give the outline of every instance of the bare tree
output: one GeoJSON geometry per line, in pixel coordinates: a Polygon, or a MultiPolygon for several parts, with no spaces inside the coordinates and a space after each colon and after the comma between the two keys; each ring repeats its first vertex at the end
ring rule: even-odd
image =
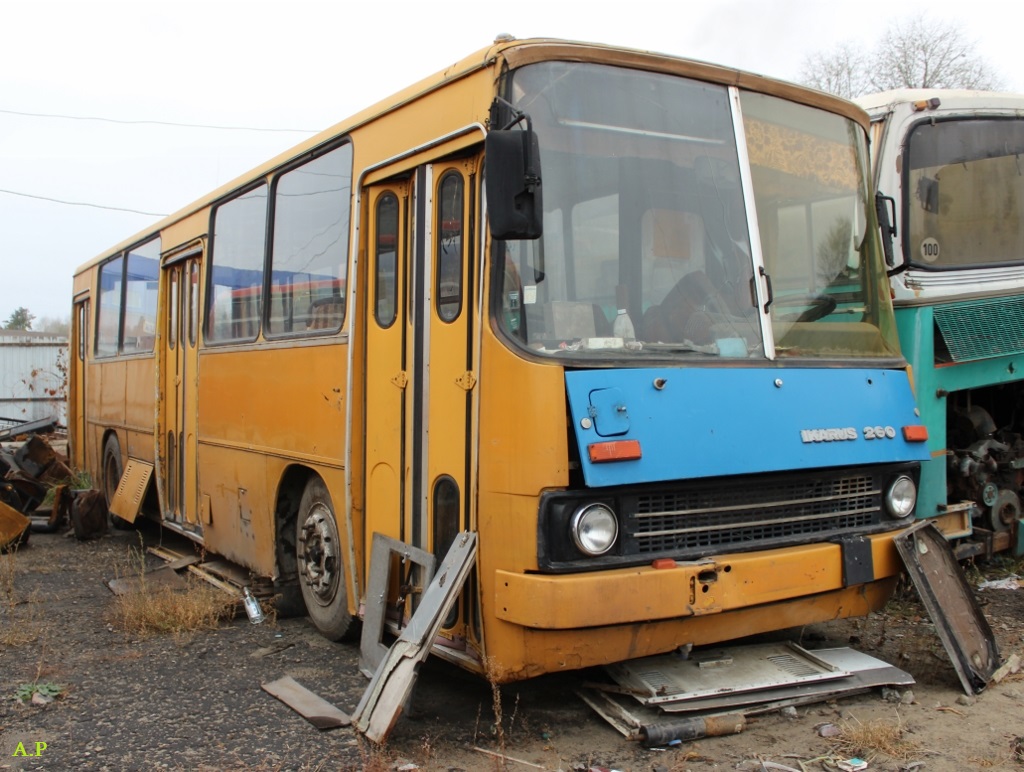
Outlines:
{"type": "Polygon", "coordinates": [[[68,337],[70,326],[70,318],[66,316],[62,318],[58,317],[44,316],[40,317],[36,325],[36,329],[42,332],[52,333],[68,337]]]}
{"type": "Polygon", "coordinates": [[[848,98],[872,91],[880,91],[898,88],[959,88],[989,90],[1001,87],[1001,78],[976,51],[974,43],[966,39],[961,29],[955,23],[932,19],[923,14],[891,23],[874,48],[863,53],[854,43],[845,42],[832,52],[816,52],[806,57],[801,68],[800,82],[848,98]]]}
{"type": "Polygon", "coordinates": [[[866,52],[849,42],[843,42],[832,52],[819,51],[806,56],[802,65],[799,79],[801,83],[846,98],[850,98],[866,92],[871,88],[869,76],[869,58],[866,52]]]}

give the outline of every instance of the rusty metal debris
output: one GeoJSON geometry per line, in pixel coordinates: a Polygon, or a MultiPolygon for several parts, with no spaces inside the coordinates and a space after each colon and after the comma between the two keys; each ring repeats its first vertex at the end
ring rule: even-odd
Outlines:
{"type": "MultiPolygon", "coordinates": [[[[22,544],[30,531],[52,532],[70,524],[79,539],[95,538],[106,532],[107,522],[106,502],[99,491],[74,489],[71,484],[75,477],[66,458],[53,447],[47,439],[37,434],[30,434],[15,447],[0,447],[0,502],[11,511],[3,514],[4,524],[0,538],[0,548],[7,546],[17,537],[22,544]],[[20,531],[15,538],[10,533],[27,522],[28,526],[20,531]],[[44,509],[44,502],[52,498],[52,504],[44,509]],[[21,516],[23,520],[12,517],[11,513],[21,516]]],[[[37,422],[10,427],[3,436],[28,427],[52,426],[54,422],[37,422]]]]}
{"type": "Polygon", "coordinates": [[[10,441],[30,434],[44,432],[51,430],[57,425],[57,417],[52,417],[26,422],[14,419],[0,417],[0,441],[10,441]]]}
{"type": "Polygon", "coordinates": [[[860,693],[885,685],[908,685],[914,682],[912,676],[884,662],[848,648],[807,651],[792,643],[775,643],[719,648],[706,652],[698,650],[628,661],[605,668],[612,683],[589,682],[576,693],[605,720],[626,737],[650,745],[665,745],[672,742],[743,732],[746,717],[860,693]]]}
{"type": "Polygon", "coordinates": [[[952,549],[938,528],[929,521],[923,521],[893,539],[909,575],[928,613],[958,675],[966,694],[973,695],[983,691],[1001,664],[994,635],[975,598],[952,549]]]}
{"type": "Polygon", "coordinates": [[[4,502],[0,501],[0,551],[4,551],[18,547],[28,538],[30,520],[4,502]]]}

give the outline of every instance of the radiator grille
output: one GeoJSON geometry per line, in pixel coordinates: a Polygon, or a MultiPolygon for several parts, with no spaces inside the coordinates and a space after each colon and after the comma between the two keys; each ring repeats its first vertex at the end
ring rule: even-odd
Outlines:
{"type": "Polygon", "coordinates": [[[934,311],[935,322],[953,361],[968,361],[1024,352],[1024,295],[967,302],[961,304],[936,307],[934,311]]]}
{"type": "Polygon", "coordinates": [[[882,515],[881,481],[869,473],[818,480],[794,479],[770,482],[761,479],[756,485],[737,484],[641,494],[636,500],[635,512],[627,517],[631,539],[637,552],[643,554],[712,548],[736,549],[749,543],[848,532],[880,523],[882,515]]]}

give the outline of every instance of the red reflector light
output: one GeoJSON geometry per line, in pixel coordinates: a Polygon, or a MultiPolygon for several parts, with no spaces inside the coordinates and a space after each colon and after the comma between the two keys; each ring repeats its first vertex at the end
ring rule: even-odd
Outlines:
{"type": "Polygon", "coordinates": [[[917,425],[915,426],[904,426],[902,430],[905,441],[910,442],[925,442],[928,438],[927,428],[923,425],[917,425]]]}
{"type": "Polygon", "coordinates": [[[655,559],[652,563],[652,567],[655,569],[669,569],[674,568],[678,565],[675,560],[668,558],[663,558],[659,559],[655,559]]]}
{"type": "Polygon", "coordinates": [[[598,463],[627,460],[636,460],[641,458],[641,448],[638,440],[618,440],[591,444],[588,446],[589,458],[592,463],[598,463]]]}

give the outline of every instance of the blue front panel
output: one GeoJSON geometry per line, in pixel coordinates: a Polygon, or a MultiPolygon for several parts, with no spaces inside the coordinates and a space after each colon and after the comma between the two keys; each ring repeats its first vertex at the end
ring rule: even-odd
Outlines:
{"type": "Polygon", "coordinates": [[[586,484],[595,487],[716,476],[905,461],[924,461],[930,456],[925,442],[905,442],[902,427],[920,425],[907,374],[900,370],[860,369],[712,368],[610,369],[566,372],[566,387],[586,484]],[[638,460],[591,463],[587,449],[590,444],[623,440],[639,440],[643,457],[638,460]]]}

